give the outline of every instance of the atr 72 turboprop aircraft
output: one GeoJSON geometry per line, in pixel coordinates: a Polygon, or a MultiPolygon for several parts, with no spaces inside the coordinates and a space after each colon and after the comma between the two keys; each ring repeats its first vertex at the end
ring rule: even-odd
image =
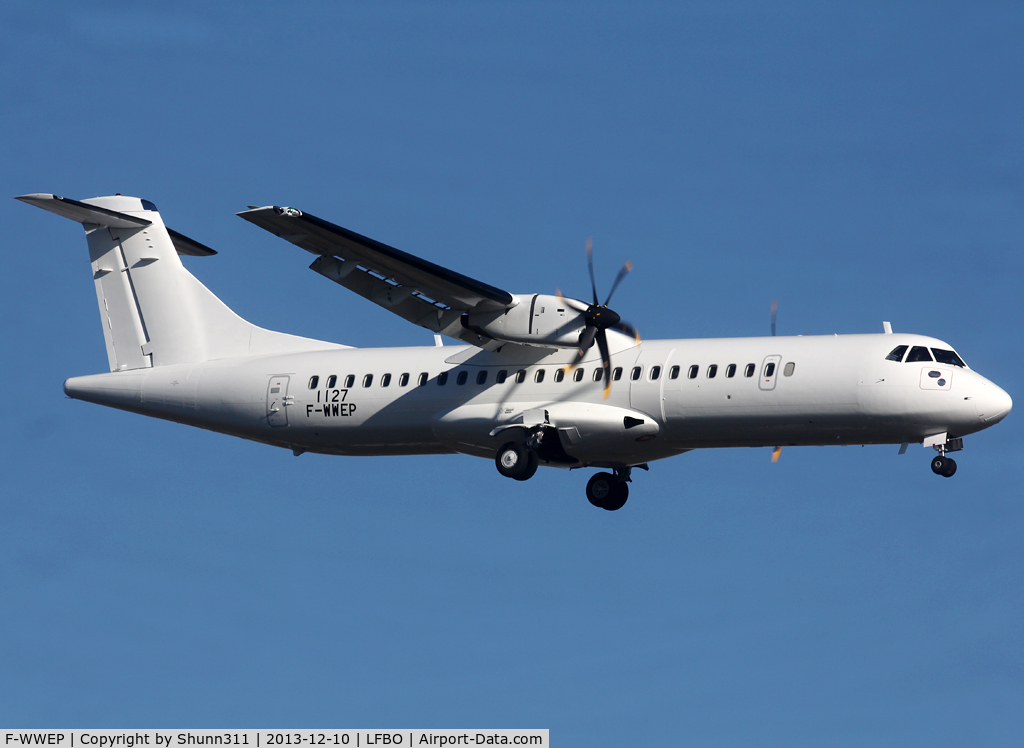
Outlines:
{"type": "MultiPolygon", "coordinates": [[[[520,481],[531,478],[539,466],[605,468],[590,478],[586,494],[593,505],[613,511],[625,504],[632,469],[695,449],[718,447],[773,447],[773,461],[783,446],[899,444],[901,455],[912,442],[936,449],[931,470],[949,478],[957,467],[947,453],[962,449],[962,437],[1000,422],[1013,406],[1008,394],[967,366],[948,343],[927,336],[893,333],[887,322],[881,334],[641,341],[635,330],[598,299],[591,265],[592,302],[540,294],[514,295],[289,207],[253,207],[237,215],[316,255],[309,268],[435,334],[435,347],[359,349],[263,329],[242,320],[183,267],[178,255],[213,255],[215,251],[166,227],[152,202],[120,195],[78,201],[49,194],[32,194],[20,200],[81,223],[85,229],[111,372],[67,379],[64,389],[70,397],[304,452],[345,455],[467,454],[495,460],[500,474],[520,481]],[[440,334],[459,339],[465,346],[440,346],[440,334]]],[[[628,262],[614,282],[612,292],[629,269],[628,262]]]]}

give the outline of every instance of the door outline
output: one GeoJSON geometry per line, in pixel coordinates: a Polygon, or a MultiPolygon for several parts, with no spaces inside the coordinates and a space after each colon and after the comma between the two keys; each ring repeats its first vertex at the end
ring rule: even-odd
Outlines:
{"type": "Polygon", "coordinates": [[[759,373],[759,389],[763,391],[771,391],[775,389],[776,381],[780,375],[780,365],[782,360],[782,356],[778,354],[773,354],[766,357],[762,363],[759,373]],[[775,364],[770,375],[766,373],[770,364],[775,364]]]}
{"type": "Polygon", "coordinates": [[[287,395],[290,379],[288,375],[270,377],[267,393],[267,414],[268,424],[272,427],[284,427],[288,425],[288,418],[286,406],[290,405],[292,399],[287,395]]]}

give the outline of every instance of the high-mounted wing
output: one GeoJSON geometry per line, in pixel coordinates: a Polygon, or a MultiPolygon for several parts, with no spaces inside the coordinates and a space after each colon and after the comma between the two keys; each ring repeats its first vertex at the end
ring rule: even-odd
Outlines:
{"type": "Polygon", "coordinates": [[[464,314],[498,313],[516,306],[517,300],[509,293],[293,208],[267,206],[240,212],[238,216],[318,256],[310,268],[403,318],[437,333],[441,333],[481,347],[494,348],[504,342],[465,327],[460,320],[464,314]]]}

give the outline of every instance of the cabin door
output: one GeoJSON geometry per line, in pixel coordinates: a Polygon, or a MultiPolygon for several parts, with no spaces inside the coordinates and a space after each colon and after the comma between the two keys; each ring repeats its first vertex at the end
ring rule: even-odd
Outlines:
{"type": "Polygon", "coordinates": [[[268,422],[271,427],[281,427],[289,425],[286,406],[291,403],[287,394],[290,376],[278,376],[270,378],[266,402],[268,422]]]}
{"type": "Polygon", "coordinates": [[[630,391],[630,408],[644,412],[662,421],[665,419],[662,404],[662,386],[665,380],[665,364],[669,354],[663,350],[646,351],[642,349],[633,366],[625,370],[623,378],[628,380],[630,391]]]}

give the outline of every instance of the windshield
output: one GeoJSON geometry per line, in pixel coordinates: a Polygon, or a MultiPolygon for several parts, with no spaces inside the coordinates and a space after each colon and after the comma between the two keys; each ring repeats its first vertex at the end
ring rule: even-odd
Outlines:
{"type": "Polygon", "coordinates": [[[965,364],[959,356],[954,351],[935,348],[930,349],[934,355],[936,362],[959,367],[966,368],[965,364]]]}

